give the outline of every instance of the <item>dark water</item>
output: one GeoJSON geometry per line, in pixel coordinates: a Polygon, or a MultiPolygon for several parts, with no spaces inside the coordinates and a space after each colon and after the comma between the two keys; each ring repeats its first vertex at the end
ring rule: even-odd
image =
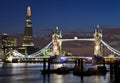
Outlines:
{"type": "Polygon", "coordinates": [[[38,64],[32,63],[4,63],[0,64],[0,83],[112,83],[112,81],[110,79],[109,72],[107,75],[103,76],[95,75],[97,76],[92,76],[84,77],[82,81],[81,78],[81,77],[73,75],[72,73],[63,75],[55,74],[45,75],[41,74],[40,69],[42,69],[42,64],[36,63],[38,64]]]}

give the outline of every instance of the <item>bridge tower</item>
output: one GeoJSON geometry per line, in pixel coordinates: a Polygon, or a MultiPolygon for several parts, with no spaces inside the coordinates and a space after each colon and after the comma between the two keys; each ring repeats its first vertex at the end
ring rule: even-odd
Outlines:
{"type": "Polygon", "coordinates": [[[60,39],[58,38],[62,38],[61,31],[59,33],[59,30],[57,26],[56,28],[56,32],[53,33],[52,36],[53,47],[52,48],[52,54],[55,55],[60,55],[60,50],[61,52],[62,46],[61,48],[62,42],[58,40],[60,39]]]}
{"type": "Polygon", "coordinates": [[[95,40],[94,45],[95,43],[94,48],[94,55],[98,56],[102,56],[102,48],[101,43],[102,35],[102,31],[99,27],[99,25],[98,24],[96,30],[95,28],[94,38],[95,40]]]}

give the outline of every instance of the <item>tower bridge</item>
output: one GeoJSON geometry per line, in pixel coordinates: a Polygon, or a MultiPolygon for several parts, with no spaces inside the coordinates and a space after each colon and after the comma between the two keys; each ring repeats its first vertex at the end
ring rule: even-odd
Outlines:
{"type": "Polygon", "coordinates": [[[102,36],[103,38],[102,31],[97,24],[97,29],[96,27],[95,31],[93,35],[93,38],[81,38],[75,37],[72,39],[63,39],[62,36],[61,31],[58,30],[58,27],[56,27],[56,33],[55,31],[52,35],[52,41],[50,43],[40,50],[32,54],[26,56],[26,55],[20,53],[16,50],[11,51],[13,52],[7,52],[9,53],[7,54],[14,55],[14,58],[37,58],[42,56],[43,57],[49,56],[48,57],[55,55],[62,56],[61,51],[62,53],[62,44],[63,42],[76,41],[92,41],[94,44],[94,55],[98,56],[103,57],[102,49],[103,45],[105,47],[114,54],[118,56],[120,56],[120,51],[117,50],[110,46],[106,43],[103,41],[102,36]],[[46,52],[48,52],[49,50],[49,55],[46,54],[46,52]]]}
{"type": "MultiPolygon", "coordinates": [[[[98,56],[102,56],[101,42],[102,38],[102,31],[103,30],[99,29],[99,25],[98,24],[96,30],[95,28],[95,33],[93,34],[94,36],[94,38],[81,38],[75,37],[72,39],[62,39],[61,33],[57,32],[59,33],[54,33],[52,36],[53,45],[52,52],[53,50],[53,55],[60,55],[60,53],[62,49],[62,42],[75,41],[93,41],[94,43],[94,55],[98,56]]],[[[58,28],[55,30],[58,31],[58,28]]]]}

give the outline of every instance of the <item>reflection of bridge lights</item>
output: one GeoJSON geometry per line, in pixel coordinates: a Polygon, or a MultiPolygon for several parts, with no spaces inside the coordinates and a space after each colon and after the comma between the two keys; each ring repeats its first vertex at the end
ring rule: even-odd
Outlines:
{"type": "Polygon", "coordinates": [[[53,69],[56,69],[62,67],[62,64],[53,64],[53,69]]]}
{"type": "Polygon", "coordinates": [[[12,56],[10,56],[5,60],[11,62],[12,62],[12,56]]]}
{"type": "Polygon", "coordinates": [[[107,55],[110,57],[115,57],[115,55],[111,54],[107,55]]]}

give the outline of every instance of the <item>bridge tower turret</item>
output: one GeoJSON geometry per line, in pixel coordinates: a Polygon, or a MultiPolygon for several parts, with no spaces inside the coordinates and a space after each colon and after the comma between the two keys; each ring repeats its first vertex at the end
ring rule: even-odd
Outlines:
{"type": "Polygon", "coordinates": [[[59,30],[57,26],[56,28],[56,32],[53,33],[52,36],[53,47],[52,48],[52,54],[55,55],[60,55],[60,53],[62,46],[61,48],[62,42],[58,40],[60,39],[58,38],[62,38],[61,31],[59,33],[59,30]]]}
{"type": "Polygon", "coordinates": [[[94,45],[95,43],[94,48],[94,55],[98,56],[102,56],[102,49],[101,45],[102,33],[102,29],[99,28],[99,25],[97,25],[97,29],[96,27],[94,35],[95,40],[94,45]]]}

